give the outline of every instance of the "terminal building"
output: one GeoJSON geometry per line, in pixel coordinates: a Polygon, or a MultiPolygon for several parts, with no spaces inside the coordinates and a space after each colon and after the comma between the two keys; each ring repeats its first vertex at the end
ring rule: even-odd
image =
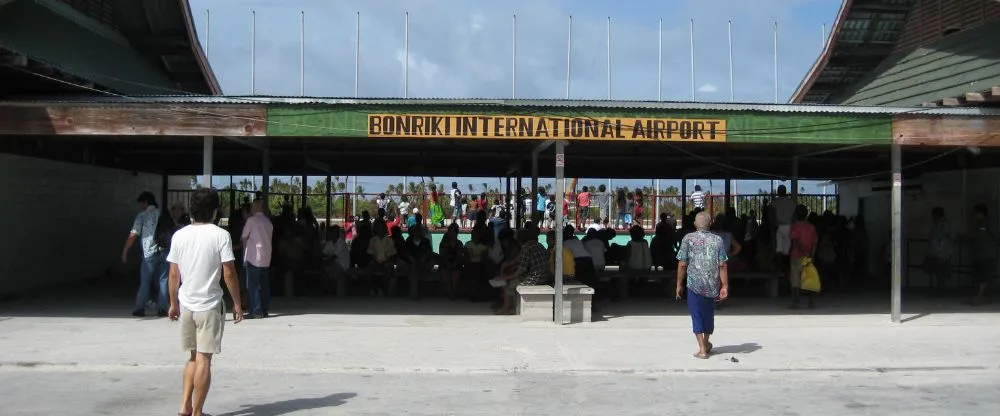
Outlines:
{"type": "MultiPolygon", "coordinates": [[[[943,207],[957,235],[971,228],[972,207],[985,203],[995,222],[1000,220],[1000,173],[995,162],[986,156],[1000,141],[1000,119],[986,118],[957,122],[941,116],[926,116],[928,110],[946,108],[975,108],[989,114],[1000,106],[1000,1],[988,0],[951,1],[947,0],[912,0],[908,1],[848,0],[843,3],[825,49],[793,95],[791,103],[828,105],[913,107],[907,119],[894,122],[893,129],[895,139],[904,145],[934,150],[936,159],[927,163],[938,165],[927,173],[913,174],[911,170],[904,171],[904,218],[907,285],[926,285],[927,277],[918,267],[923,261],[931,211],[935,207],[943,207]],[[944,132],[939,141],[926,138],[932,132],[944,132]]],[[[839,181],[840,214],[865,216],[870,236],[870,258],[885,258],[885,246],[891,242],[891,212],[885,208],[890,202],[891,177],[886,176],[839,181]]],[[[968,250],[961,250],[956,261],[959,274],[966,270],[970,260],[968,250]]],[[[905,163],[920,163],[918,158],[905,163]]]]}
{"type": "MultiPolygon", "coordinates": [[[[972,205],[985,202],[995,214],[1000,208],[1000,184],[991,168],[998,165],[1000,138],[1000,42],[991,42],[1000,24],[1000,2],[944,0],[845,0],[822,55],[787,104],[487,99],[384,99],[224,96],[198,43],[187,1],[75,0],[0,0],[0,176],[6,203],[0,205],[6,253],[18,253],[0,264],[0,293],[18,293],[107,274],[118,266],[118,250],[135,211],[135,195],[147,189],[167,200],[167,191],[188,185],[171,182],[171,177],[226,175],[376,175],[500,177],[516,188],[554,175],[558,164],[568,177],[760,179],[761,174],[789,178],[794,192],[798,179],[838,179],[841,198],[840,214],[866,217],[873,260],[894,234],[905,236],[907,259],[918,259],[930,207],[942,205],[957,224],[963,224],[972,205]],[[902,186],[905,221],[893,228],[890,189],[902,186]]],[[[904,284],[919,284],[919,273],[903,263],[904,284]]]]}

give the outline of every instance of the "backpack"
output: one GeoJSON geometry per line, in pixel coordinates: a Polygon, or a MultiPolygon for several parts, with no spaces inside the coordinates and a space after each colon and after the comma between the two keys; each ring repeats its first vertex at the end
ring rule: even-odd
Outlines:
{"type": "Polygon", "coordinates": [[[155,245],[164,251],[169,252],[171,240],[176,228],[173,220],[168,211],[162,211],[159,216],[155,227],[154,238],[155,245]]]}

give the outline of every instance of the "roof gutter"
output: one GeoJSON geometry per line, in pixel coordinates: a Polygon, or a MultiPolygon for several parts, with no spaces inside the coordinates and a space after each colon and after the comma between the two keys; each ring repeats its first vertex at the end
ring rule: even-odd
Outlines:
{"type": "Polygon", "coordinates": [[[221,95],[222,91],[220,85],[200,44],[197,35],[190,6],[188,0],[177,0],[181,8],[181,12],[191,45],[192,52],[201,70],[203,76],[211,92],[211,95],[221,95]]]}
{"type": "Polygon", "coordinates": [[[843,26],[844,22],[849,14],[854,1],[852,0],[844,0],[830,34],[826,40],[826,44],[822,53],[812,67],[807,75],[799,85],[789,101],[791,103],[801,103],[807,93],[812,87],[818,77],[827,66],[837,39],[843,26]]]}

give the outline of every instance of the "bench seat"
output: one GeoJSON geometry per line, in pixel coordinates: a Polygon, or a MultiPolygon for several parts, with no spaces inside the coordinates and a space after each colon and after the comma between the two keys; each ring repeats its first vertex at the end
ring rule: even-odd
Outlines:
{"type": "MultiPolygon", "coordinates": [[[[665,289],[667,295],[673,296],[673,287],[670,283],[676,284],[676,272],[672,270],[670,271],[656,271],[652,270],[643,272],[634,272],[619,270],[613,270],[603,276],[618,281],[619,298],[624,299],[628,298],[628,283],[630,278],[635,278],[651,280],[666,280],[665,289]]],[[[743,272],[729,272],[729,281],[738,280],[765,280],[767,293],[770,298],[777,298],[780,279],[779,274],[768,272],[760,272],[747,271],[743,272]]]]}

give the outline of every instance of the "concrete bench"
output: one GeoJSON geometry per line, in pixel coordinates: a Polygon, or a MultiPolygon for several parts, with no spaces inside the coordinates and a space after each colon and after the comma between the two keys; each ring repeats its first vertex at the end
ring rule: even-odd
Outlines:
{"type": "MultiPolygon", "coordinates": [[[[628,299],[628,283],[630,278],[634,278],[652,280],[666,280],[664,287],[666,295],[672,296],[674,286],[669,283],[676,283],[676,272],[672,270],[670,271],[641,271],[637,272],[633,271],[620,270],[607,273],[604,276],[618,281],[619,298],[624,299],[628,299]]],[[[768,296],[773,299],[778,297],[779,275],[771,272],[762,272],[743,271],[739,272],[729,272],[729,281],[740,280],[764,280],[768,296]]]]}
{"type": "MultiPolygon", "coordinates": [[[[554,300],[555,290],[553,286],[547,285],[519,285],[517,289],[518,297],[517,312],[524,321],[541,321],[554,322],[554,300]]],[[[592,298],[595,290],[587,285],[574,284],[564,284],[563,289],[563,323],[591,322],[592,298]]]]}

